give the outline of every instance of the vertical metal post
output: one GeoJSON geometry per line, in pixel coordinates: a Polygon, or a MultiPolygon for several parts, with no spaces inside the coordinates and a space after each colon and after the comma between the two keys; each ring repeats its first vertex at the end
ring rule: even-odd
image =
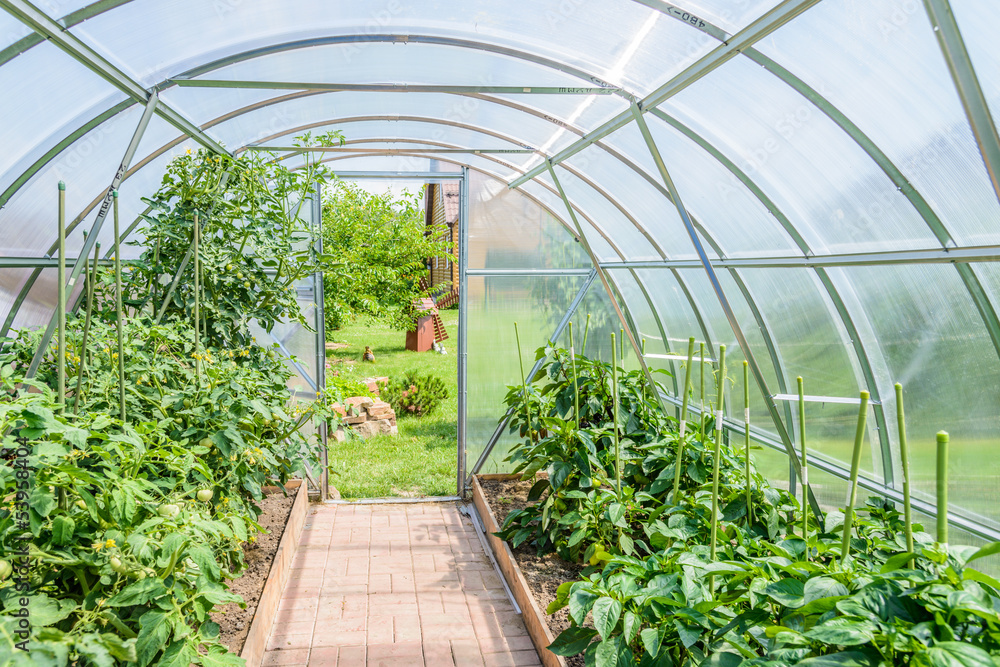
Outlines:
{"type": "Polygon", "coordinates": [[[468,310],[468,288],[467,281],[468,259],[469,225],[469,167],[462,167],[462,178],[460,182],[459,219],[459,315],[458,338],[458,406],[457,441],[457,495],[465,497],[465,485],[468,396],[468,371],[467,354],[468,332],[467,322],[468,310]]]}
{"type": "MultiPolygon", "coordinates": [[[[57,401],[61,412],[65,406],[65,365],[66,359],[65,340],[66,318],[66,287],[65,276],[66,270],[65,207],[66,184],[61,180],[58,185],[58,267],[57,324],[58,328],[57,347],[57,401]]],[[[48,345],[41,345],[36,355],[44,349],[48,345]]]]}
{"type": "MultiPolygon", "coordinates": [[[[728,321],[750,367],[777,432],[785,448],[794,471],[801,476],[800,461],[776,406],[762,373],[708,256],[673,181],[637,104],[633,102],[631,109],[647,147],[668,190],[694,247],[705,270],[728,321]]],[[[809,499],[816,517],[823,516],[821,508],[810,490],[809,499]]]]}
{"type": "MultiPolygon", "coordinates": [[[[325,303],[323,273],[322,269],[313,273],[313,292],[316,305],[316,368],[315,375],[319,400],[326,400],[325,303]]],[[[322,203],[322,183],[316,182],[311,211],[315,234],[315,246],[318,257],[323,254],[322,203]]],[[[320,491],[321,501],[325,501],[329,496],[328,447],[328,424],[324,421],[319,428],[322,468],[320,476],[320,491]]]]}

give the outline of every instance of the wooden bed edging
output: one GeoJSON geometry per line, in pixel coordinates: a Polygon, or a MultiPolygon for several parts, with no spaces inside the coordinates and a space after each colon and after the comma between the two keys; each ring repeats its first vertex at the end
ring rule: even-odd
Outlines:
{"type": "Polygon", "coordinates": [[[518,565],[515,560],[508,544],[492,534],[500,529],[496,518],[488,504],[479,481],[480,477],[486,480],[505,479],[520,479],[520,476],[491,474],[472,476],[473,501],[483,522],[487,539],[509,587],[522,611],[523,620],[542,663],[546,667],[566,667],[565,659],[554,654],[547,648],[554,639],[545,620],[544,612],[539,608],[518,565]]]}
{"type": "Polygon", "coordinates": [[[253,619],[240,656],[245,659],[248,667],[260,667],[266,646],[281,597],[290,574],[291,567],[305,521],[308,499],[307,485],[301,480],[290,480],[285,487],[289,492],[297,488],[294,501],[263,590],[257,604],[253,619]]]}

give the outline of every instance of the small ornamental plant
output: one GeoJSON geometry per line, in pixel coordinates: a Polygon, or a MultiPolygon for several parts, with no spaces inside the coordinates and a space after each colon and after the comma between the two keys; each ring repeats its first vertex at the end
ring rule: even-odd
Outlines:
{"type": "Polygon", "coordinates": [[[383,392],[383,399],[391,404],[398,416],[410,415],[418,417],[430,414],[448,397],[448,391],[443,380],[433,374],[421,375],[415,371],[409,371],[401,378],[390,381],[383,392]]]}

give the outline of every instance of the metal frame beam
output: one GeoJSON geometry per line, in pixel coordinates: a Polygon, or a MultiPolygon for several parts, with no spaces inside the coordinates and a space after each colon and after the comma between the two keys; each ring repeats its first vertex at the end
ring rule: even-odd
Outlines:
{"type": "Polygon", "coordinates": [[[948,0],[924,0],[924,5],[968,120],[996,195],[1000,199],[1000,140],[994,120],[952,10],[948,0]]]}
{"type": "Polygon", "coordinates": [[[458,228],[459,243],[458,254],[459,284],[459,318],[457,347],[458,359],[457,397],[458,401],[457,430],[457,468],[456,473],[457,495],[466,498],[466,468],[468,401],[468,276],[469,204],[469,167],[463,166],[461,172],[458,228]]]}
{"type": "MultiPolygon", "coordinates": [[[[396,154],[400,151],[411,153],[441,153],[528,154],[537,153],[537,149],[532,148],[514,149],[492,148],[456,148],[444,149],[422,148],[408,148],[404,149],[378,149],[388,155],[396,154]]],[[[308,153],[337,153],[370,152],[370,149],[349,147],[305,147],[283,146],[263,146],[256,145],[247,147],[243,150],[254,151],[261,151],[290,152],[295,154],[308,153]]],[[[394,139],[380,139],[379,141],[387,143],[393,143],[394,139]]],[[[369,140],[373,143],[377,140],[369,140]]]]}
{"type": "Polygon", "coordinates": [[[587,95],[610,95],[620,91],[618,87],[520,86],[496,86],[436,85],[397,83],[340,83],[228,80],[198,79],[180,76],[168,81],[180,87],[187,87],[243,89],[331,91],[411,93],[480,93],[503,94],[587,95]]]}

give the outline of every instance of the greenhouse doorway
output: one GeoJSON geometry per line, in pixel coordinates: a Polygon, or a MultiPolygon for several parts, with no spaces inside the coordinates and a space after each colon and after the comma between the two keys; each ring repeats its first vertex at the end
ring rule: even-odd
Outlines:
{"type": "Polygon", "coordinates": [[[331,433],[325,449],[330,472],[329,489],[323,499],[351,501],[390,498],[394,501],[462,496],[465,473],[465,433],[467,392],[465,271],[467,267],[468,207],[468,169],[450,171],[337,171],[338,182],[324,185],[320,218],[325,254],[337,263],[337,249],[355,241],[358,225],[355,210],[367,210],[377,223],[370,244],[377,248],[388,242],[387,225],[412,224],[417,214],[426,240],[454,245],[451,258],[440,253],[424,258],[428,270],[417,287],[421,293],[409,315],[417,331],[405,332],[388,312],[340,320],[335,308],[343,285],[326,284],[326,333],[317,339],[324,357],[322,386],[351,400],[344,431],[331,433]],[[363,393],[363,383],[375,405],[350,395],[363,393]],[[406,220],[401,221],[388,212],[387,206],[394,206],[406,220]],[[395,413],[387,415],[383,402],[391,403],[395,413]],[[392,430],[387,431],[387,419],[392,419],[392,430]]]}

